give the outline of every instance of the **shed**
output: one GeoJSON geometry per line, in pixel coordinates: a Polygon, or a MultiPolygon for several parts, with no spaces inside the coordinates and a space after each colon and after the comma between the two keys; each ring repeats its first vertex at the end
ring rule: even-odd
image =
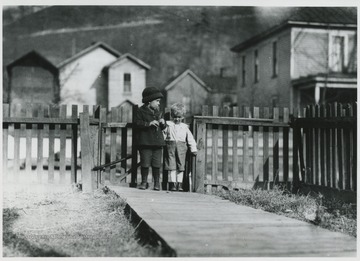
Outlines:
{"type": "Polygon", "coordinates": [[[198,114],[200,114],[202,106],[206,104],[209,96],[210,90],[204,82],[193,72],[189,69],[187,69],[179,74],[169,79],[162,87],[165,93],[165,106],[170,107],[174,103],[179,102],[183,103],[186,107],[187,112],[187,116],[198,114]]]}
{"type": "Polygon", "coordinates": [[[59,91],[60,86],[59,83],[59,72],[58,68],[41,54],[38,52],[33,50],[10,63],[6,67],[9,78],[8,97],[8,103],[23,103],[27,102],[32,103],[43,103],[44,101],[48,103],[56,103],[60,100],[59,91]]]}

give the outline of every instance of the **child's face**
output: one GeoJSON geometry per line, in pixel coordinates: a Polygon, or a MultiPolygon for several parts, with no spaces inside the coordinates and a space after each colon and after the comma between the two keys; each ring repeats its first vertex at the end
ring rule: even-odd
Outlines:
{"type": "Polygon", "coordinates": [[[149,101],[149,105],[152,109],[157,110],[158,110],[160,105],[160,99],[161,101],[160,97],[159,99],[154,100],[150,102],[149,101]]]}
{"type": "Polygon", "coordinates": [[[175,124],[178,124],[182,122],[180,121],[182,121],[184,117],[180,116],[173,116],[173,120],[175,124]]]}

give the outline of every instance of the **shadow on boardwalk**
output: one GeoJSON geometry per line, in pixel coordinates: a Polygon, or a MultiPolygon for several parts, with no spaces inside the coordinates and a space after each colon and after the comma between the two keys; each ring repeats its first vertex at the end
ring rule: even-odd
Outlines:
{"type": "Polygon", "coordinates": [[[337,232],[332,232],[308,223],[266,212],[261,210],[239,205],[215,196],[192,193],[185,193],[161,191],[141,190],[130,188],[113,186],[109,187],[127,201],[129,212],[146,226],[152,233],[142,233],[164,245],[168,255],[183,257],[303,257],[309,257],[356,256],[356,238],[337,232]]]}

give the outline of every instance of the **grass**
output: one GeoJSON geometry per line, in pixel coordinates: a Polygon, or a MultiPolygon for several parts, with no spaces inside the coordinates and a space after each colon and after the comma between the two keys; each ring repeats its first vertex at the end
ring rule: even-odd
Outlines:
{"type": "Polygon", "coordinates": [[[356,205],[345,203],[339,200],[333,199],[325,199],[322,194],[312,195],[307,195],[293,194],[278,186],[271,190],[253,189],[241,189],[237,191],[233,190],[223,190],[216,193],[223,198],[239,204],[246,205],[255,208],[296,219],[308,222],[330,230],[344,233],[356,237],[357,235],[357,218],[356,205]]]}
{"type": "Polygon", "coordinates": [[[124,211],[127,202],[111,191],[98,190],[91,194],[86,194],[71,188],[60,190],[53,185],[47,185],[46,189],[32,186],[4,192],[3,219],[3,256],[8,257],[136,257],[158,257],[164,255],[160,246],[151,246],[140,241],[137,235],[137,230],[127,218],[124,211]]]}

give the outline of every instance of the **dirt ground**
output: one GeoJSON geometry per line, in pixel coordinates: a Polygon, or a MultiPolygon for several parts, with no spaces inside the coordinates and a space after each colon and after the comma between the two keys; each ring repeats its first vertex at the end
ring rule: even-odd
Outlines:
{"type": "Polygon", "coordinates": [[[112,192],[105,194],[103,190],[98,190],[91,194],[86,194],[69,185],[40,184],[28,183],[22,184],[8,183],[3,185],[3,256],[7,257],[22,256],[66,256],[81,257],[97,256],[108,257],[143,257],[160,256],[160,250],[149,246],[140,244],[136,236],[136,229],[130,223],[123,212],[125,201],[112,192]]]}

